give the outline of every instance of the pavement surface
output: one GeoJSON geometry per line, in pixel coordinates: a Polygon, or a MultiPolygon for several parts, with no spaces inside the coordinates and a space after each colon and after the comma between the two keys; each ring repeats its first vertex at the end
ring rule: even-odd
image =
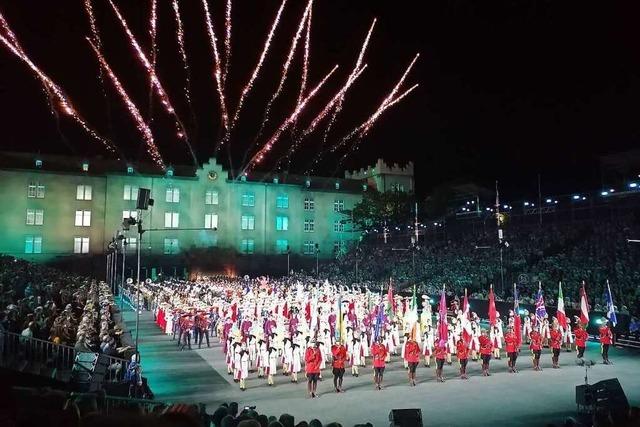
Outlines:
{"type": "MultiPolygon", "coordinates": [[[[609,351],[613,365],[602,365],[599,344],[590,342],[584,357],[598,363],[589,369],[577,366],[574,352],[562,352],[560,356],[561,369],[551,369],[551,353],[545,348],[541,361],[542,372],[533,371],[528,351],[523,350],[518,360],[519,374],[508,374],[506,358],[491,361],[491,377],[482,377],[480,362],[469,362],[468,373],[470,380],[459,380],[457,361],[443,369],[448,381],[436,383],[434,363],[428,369],[421,364],[417,369],[417,387],[410,387],[400,357],[393,357],[385,372],[383,391],[375,391],[370,359],[368,368],[361,368],[359,377],[352,377],[348,368],[343,383],[344,393],[334,393],[330,368],[323,372],[325,379],[318,384],[318,398],[309,399],[303,372],[299,374],[300,384],[294,384],[282,374],[275,377],[275,387],[269,387],[264,379],[258,379],[256,373],[252,373],[247,381],[247,390],[243,392],[227,373],[221,346],[217,338],[212,338],[211,347],[180,351],[176,343],[155,325],[151,313],[143,312],[140,321],[140,346],[143,370],[156,399],[169,402],[204,403],[211,414],[221,402],[238,402],[240,408],[255,405],[258,412],[269,415],[292,414],[297,422],[317,418],[325,425],[335,420],[346,427],[370,421],[374,426],[389,426],[389,414],[392,409],[421,408],[424,426],[454,426],[461,425],[486,426],[543,426],[549,423],[561,424],[567,416],[578,416],[575,400],[575,386],[585,384],[585,370],[590,384],[607,379],[618,378],[631,405],[640,405],[640,352],[614,348],[609,351]]],[[[132,332],[135,327],[135,313],[125,310],[125,323],[132,332]]]]}

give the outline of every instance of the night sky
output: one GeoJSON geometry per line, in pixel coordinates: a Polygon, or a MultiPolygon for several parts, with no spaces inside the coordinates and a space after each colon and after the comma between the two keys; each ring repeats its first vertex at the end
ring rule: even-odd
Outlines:
{"type": "MultiPolygon", "coordinates": [[[[489,186],[499,178],[507,195],[534,194],[540,172],[545,194],[600,188],[602,184],[597,161],[599,155],[637,147],[640,136],[640,7],[613,2],[549,1],[460,1],[316,0],[313,13],[309,86],[313,86],[337,62],[341,67],[336,77],[310,106],[300,123],[306,124],[344,81],[352,66],[373,17],[379,18],[365,61],[369,66],[346,99],[344,110],[328,140],[333,143],[374,111],[417,51],[422,55],[404,86],[420,83],[420,87],[396,107],[388,111],[343,166],[360,168],[382,156],[389,161],[415,161],[419,193],[451,180],[472,181],[489,186]]],[[[106,101],[97,79],[98,65],[84,37],[90,34],[82,1],[0,0],[0,8],[34,62],[64,88],[89,123],[121,148],[128,159],[148,160],[135,127],[110,83],[105,81],[106,101]]],[[[158,45],[158,74],[188,127],[200,161],[207,159],[221,133],[214,81],[211,76],[212,60],[204,26],[202,7],[200,0],[180,1],[191,73],[195,122],[181,94],[184,72],[178,59],[171,1],[159,0],[158,45]]],[[[18,59],[0,45],[0,148],[4,150],[35,151],[91,156],[105,153],[70,121],[63,118],[58,127],[37,80],[18,59]]],[[[241,117],[229,153],[224,150],[219,158],[227,164],[230,157],[235,166],[255,137],[266,103],[279,81],[279,72],[306,1],[289,0],[268,58],[241,117]]],[[[238,0],[234,1],[233,53],[227,93],[233,107],[258,57],[271,22],[280,4],[279,0],[238,0]]],[[[106,57],[145,116],[149,115],[148,82],[106,0],[93,0],[106,57]]],[[[153,132],[166,163],[188,164],[187,149],[172,137],[172,124],[155,99],[153,103],[153,132]]],[[[148,49],[147,23],[150,1],[119,1],[118,5],[143,46],[148,49]]],[[[301,54],[297,54],[285,91],[273,110],[269,136],[295,102],[300,81],[301,54]]],[[[303,172],[322,143],[323,125],[291,160],[291,172],[303,172]]],[[[219,38],[223,34],[224,1],[210,2],[219,38]]],[[[328,157],[315,172],[326,175],[334,174],[340,154],[328,157]]],[[[261,169],[270,170],[279,153],[276,149],[261,169]]],[[[291,134],[287,132],[277,146],[289,146],[291,134]]]]}

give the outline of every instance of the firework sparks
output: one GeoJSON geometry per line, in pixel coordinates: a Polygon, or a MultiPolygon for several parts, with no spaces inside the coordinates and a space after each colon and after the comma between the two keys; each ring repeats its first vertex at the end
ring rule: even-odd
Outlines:
{"type": "Polygon", "coordinates": [[[190,73],[184,41],[184,32],[182,20],[181,18],[178,0],[172,0],[172,7],[174,11],[176,26],[176,37],[179,51],[184,71],[185,71],[185,82],[184,87],[185,97],[189,106],[191,106],[190,91],[190,73]]]}
{"type": "Polygon", "coordinates": [[[231,125],[227,132],[227,136],[237,121],[243,106],[244,101],[253,87],[254,83],[257,78],[262,67],[262,65],[267,55],[274,35],[277,27],[280,21],[280,17],[288,0],[283,0],[273,22],[264,45],[262,52],[249,80],[242,91],[231,125]]]}
{"type": "Polygon", "coordinates": [[[300,103],[305,93],[308,75],[309,64],[310,54],[311,32],[312,18],[312,9],[309,9],[308,20],[307,18],[305,41],[304,50],[303,65],[302,74],[301,85],[298,98],[297,103],[300,103]]]}
{"type": "Polygon", "coordinates": [[[156,64],[157,54],[157,46],[156,42],[157,36],[157,0],[151,0],[151,8],[149,26],[149,33],[151,44],[151,50],[150,54],[151,58],[151,63],[155,69],[156,64]]]}
{"type": "Polygon", "coordinates": [[[227,0],[225,12],[225,38],[224,42],[225,48],[225,63],[224,72],[222,77],[223,87],[225,86],[230,66],[231,61],[232,47],[231,43],[232,27],[232,0],[227,0]]]}
{"type": "Polygon", "coordinates": [[[87,39],[89,43],[96,55],[102,69],[112,82],[117,92],[120,96],[125,104],[145,142],[149,154],[155,163],[159,166],[164,169],[164,163],[156,145],[151,131],[149,127],[145,122],[138,108],[131,99],[105,59],[101,53],[88,37],[87,39]]]}
{"type": "Polygon", "coordinates": [[[101,41],[100,34],[97,27],[92,5],[91,0],[84,0],[84,5],[88,18],[91,32],[92,36],[92,40],[98,49],[102,50],[102,45],[101,41]]]}
{"type": "Polygon", "coordinates": [[[281,135],[284,132],[295,122],[310,100],[313,99],[316,94],[331,76],[338,68],[337,64],[316,86],[296,107],[289,117],[287,118],[275,132],[273,136],[263,146],[251,159],[243,171],[244,172],[263,160],[265,155],[270,151],[281,135]]]}
{"type": "Polygon", "coordinates": [[[210,43],[214,57],[214,76],[216,81],[220,104],[223,128],[228,131],[229,127],[229,120],[222,81],[222,71],[220,67],[221,62],[217,46],[217,40],[214,29],[208,5],[207,0],[202,0],[205,16],[206,25],[210,43]]]}
{"type": "Polygon", "coordinates": [[[150,81],[166,112],[174,118],[174,122],[176,129],[176,134],[179,139],[184,139],[188,143],[187,135],[184,127],[176,113],[167,94],[157,76],[154,67],[142,50],[134,35],[130,30],[126,21],[112,0],[108,0],[117,16],[120,23],[128,37],[132,46],[144,68],[145,68],[148,74],[150,81]]]}
{"type": "Polygon", "coordinates": [[[10,28],[2,15],[0,13],[0,24],[5,31],[8,37],[5,37],[0,33],[0,41],[17,57],[30,68],[42,85],[49,98],[52,109],[52,113],[57,116],[56,109],[58,109],[78,123],[83,130],[93,138],[103,144],[108,151],[116,154],[116,149],[112,142],[102,137],[95,131],[91,128],[74,107],[71,101],[61,88],[38,67],[28,56],[22,49],[17,38],[10,28]]]}

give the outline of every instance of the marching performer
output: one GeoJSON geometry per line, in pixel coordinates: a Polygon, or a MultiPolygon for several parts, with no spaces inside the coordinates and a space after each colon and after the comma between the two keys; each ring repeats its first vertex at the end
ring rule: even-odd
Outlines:
{"type": "Polygon", "coordinates": [[[530,338],[529,336],[532,330],[532,325],[528,310],[524,310],[523,325],[522,332],[525,344],[529,344],[530,342],[530,338]]]}
{"type": "Polygon", "coordinates": [[[306,349],[305,356],[305,369],[308,381],[307,385],[308,391],[311,398],[315,398],[316,396],[317,384],[320,371],[320,363],[321,357],[319,349],[318,349],[314,340],[312,340],[309,347],[306,349]]]}
{"type": "Polygon", "coordinates": [[[588,334],[583,327],[583,326],[578,319],[576,322],[576,328],[574,329],[577,357],[581,359],[583,357],[586,346],[586,343],[588,339],[588,334]]]}
{"type": "Polygon", "coordinates": [[[483,376],[490,376],[489,369],[490,362],[493,348],[491,339],[487,335],[486,330],[482,330],[479,339],[480,348],[480,352],[482,360],[482,366],[483,376]]]}
{"type": "Polygon", "coordinates": [[[600,327],[599,331],[603,364],[613,364],[609,361],[608,354],[609,348],[613,341],[613,334],[609,326],[609,322],[607,321],[600,327]]]}
{"type": "Polygon", "coordinates": [[[377,342],[373,344],[371,352],[373,356],[374,378],[374,382],[378,391],[382,389],[382,384],[388,351],[386,346],[383,344],[384,338],[381,336],[379,336],[377,342]]]}
{"type": "Polygon", "coordinates": [[[268,354],[267,376],[268,383],[269,387],[274,385],[273,375],[275,375],[277,371],[277,365],[279,357],[278,350],[274,347],[269,347],[268,354]]]}
{"type": "Polygon", "coordinates": [[[469,378],[466,373],[466,369],[468,361],[469,348],[468,347],[461,336],[456,344],[457,350],[457,355],[460,367],[460,379],[467,379],[469,378]]]}
{"type": "Polygon", "coordinates": [[[345,370],[345,362],[347,358],[347,351],[345,347],[340,341],[332,346],[332,362],[333,376],[334,388],[337,393],[343,392],[342,388],[343,378],[345,370]]]}
{"type": "Polygon", "coordinates": [[[431,354],[433,354],[434,340],[434,333],[432,328],[430,324],[429,324],[425,333],[425,336],[423,344],[423,354],[425,361],[425,367],[430,367],[431,354]]]}
{"type": "Polygon", "coordinates": [[[443,340],[439,340],[437,344],[435,349],[436,369],[436,378],[438,382],[444,382],[445,380],[443,373],[443,368],[445,361],[447,357],[448,350],[447,341],[443,340]]]}
{"type": "Polygon", "coordinates": [[[358,338],[354,338],[352,342],[350,354],[351,370],[353,376],[358,377],[359,375],[359,366],[362,362],[362,349],[360,341],[358,338]]]}
{"type": "Polygon", "coordinates": [[[300,345],[293,343],[291,351],[292,355],[291,364],[291,382],[298,383],[298,373],[302,370],[301,361],[302,355],[300,345]]]}
{"type": "Polygon", "coordinates": [[[518,338],[514,332],[512,327],[509,327],[507,333],[504,338],[505,342],[506,352],[507,350],[508,361],[509,373],[517,373],[516,362],[518,354],[517,349],[518,342],[518,338]]]}
{"type": "Polygon", "coordinates": [[[538,330],[534,329],[530,334],[530,348],[532,352],[533,367],[535,371],[541,371],[542,369],[540,366],[540,358],[542,347],[542,336],[538,330]]]}
{"type": "Polygon", "coordinates": [[[257,344],[257,358],[258,378],[264,378],[266,369],[268,367],[269,361],[268,347],[266,341],[262,340],[264,339],[260,335],[257,344]]]}
{"type": "Polygon", "coordinates": [[[479,339],[481,334],[480,331],[481,330],[478,322],[474,320],[471,324],[472,330],[471,339],[469,343],[469,348],[471,352],[471,358],[474,362],[478,360],[478,354],[480,350],[480,346],[479,339]]]}
{"type": "Polygon", "coordinates": [[[567,326],[566,328],[562,328],[561,332],[563,333],[562,338],[563,345],[565,346],[567,352],[571,352],[573,343],[574,343],[574,337],[573,337],[571,325],[570,318],[567,318],[567,326]]]}
{"type": "Polygon", "coordinates": [[[246,380],[248,376],[249,370],[249,366],[250,362],[249,353],[246,347],[244,344],[240,353],[240,375],[239,379],[240,385],[240,389],[244,392],[246,389],[246,380]]]}
{"type": "Polygon", "coordinates": [[[420,356],[420,348],[418,343],[413,339],[410,336],[405,343],[405,351],[404,358],[408,365],[408,370],[409,384],[413,386],[416,385],[415,381],[417,365],[419,364],[420,356]]]}
{"type": "Polygon", "coordinates": [[[560,351],[562,343],[562,333],[559,325],[555,324],[553,328],[550,332],[550,345],[553,354],[552,359],[552,366],[555,370],[559,368],[559,359],[560,351]]]}

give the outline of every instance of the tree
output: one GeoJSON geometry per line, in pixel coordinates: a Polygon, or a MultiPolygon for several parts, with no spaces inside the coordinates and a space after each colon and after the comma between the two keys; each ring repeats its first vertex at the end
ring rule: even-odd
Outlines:
{"type": "Polygon", "coordinates": [[[412,222],[412,212],[414,200],[414,196],[405,192],[393,191],[389,191],[382,193],[375,190],[368,190],[364,195],[362,201],[355,205],[353,209],[344,212],[348,222],[352,222],[354,231],[364,231],[379,227],[386,225],[392,227],[406,225],[412,222]]]}

